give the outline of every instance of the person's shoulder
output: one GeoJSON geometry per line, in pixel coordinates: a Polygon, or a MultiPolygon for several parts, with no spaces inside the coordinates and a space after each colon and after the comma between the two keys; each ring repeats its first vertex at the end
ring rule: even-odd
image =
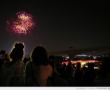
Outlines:
{"type": "Polygon", "coordinates": [[[23,61],[20,62],[21,65],[25,65],[23,61]]]}
{"type": "Polygon", "coordinates": [[[32,61],[29,61],[25,64],[28,65],[32,63],[32,61]]]}
{"type": "Polygon", "coordinates": [[[47,69],[48,68],[52,69],[51,65],[47,65],[47,69]]]}
{"type": "Polygon", "coordinates": [[[7,68],[11,66],[12,64],[12,62],[5,62],[3,65],[7,68]]]}
{"type": "Polygon", "coordinates": [[[47,65],[47,69],[51,72],[53,71],[52,67],[50,66],[52,65],[47,65]]]}
{"type": "Polygon", "coordinates": [[[33,61],[29,61],[25,64],[25,68],[30,67],[30,65],[32,62],[33,61]]]}
{"type": "Polygon", "coordinates": [[[43,69],[51,71],[52,69],[51,65],[40,65],[41,69],[43,69]]]}

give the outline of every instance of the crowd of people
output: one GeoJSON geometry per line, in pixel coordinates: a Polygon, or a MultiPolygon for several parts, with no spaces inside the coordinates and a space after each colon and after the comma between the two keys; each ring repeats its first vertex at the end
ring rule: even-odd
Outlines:
{"type": "Polygon", "coordinates": [[[78,62],[76,66],[70,62],[69,61],[68,65],[59,63],[54,61],[54,57],[52,56],[48,56],[47,50],[42,46],[36,46],[33,50],[30,55],[30,59],[28,59],[24,58],[25,46],[23,43],[19,42],[15,43],[9,55],[3,50],[1,50],[0,55],[0,86],[110,86],[110,72],[109,67],[110,61],[110,57],[104,57],[102,61],[102,63],[99,69],[94,69],[94,63],[88,63],[88,68],[84,67],[82,68],[80,63],[78,62]]]}

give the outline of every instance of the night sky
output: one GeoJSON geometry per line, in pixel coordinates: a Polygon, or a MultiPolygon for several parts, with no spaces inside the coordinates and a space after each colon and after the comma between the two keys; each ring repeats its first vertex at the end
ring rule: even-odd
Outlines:
{"type": "Polygon", "coordinates": [[[26,54],[29,54],[35,46],[40,45],[41,45],[45,46],[48,52],[53,51],[55,51],[68,50],[70,45],[76,49],[86,48],[97,47],[103,47],[110,46],[110,8],[109,3],[105,0],[56,0],[0,0],[0,50],[4,49],[8,52],[10,51],[12,46],[15,41],[21,41],[25,43],[26,45],[26,54]],[[6,21],[13,17],[18,11],[25,11],[28,13],[32,14],[36,23],[36,25],[33,30],[29,34],[25,35],[18,35],[11,31],[12,30],[7,30],[6,21]]]}

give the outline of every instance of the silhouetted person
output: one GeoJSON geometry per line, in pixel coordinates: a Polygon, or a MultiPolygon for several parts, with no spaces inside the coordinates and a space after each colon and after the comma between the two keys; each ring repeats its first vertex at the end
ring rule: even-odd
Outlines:
{"type": "Polygon", "coordinates": [[[30,59],[25,57],[23,61],[25,65],[30,59]]]}
{"type": "Polygon", "coordinates": [[[61,75],[62,77],[66,77],[66,64],[64,63],[61,68],[61,75]]]}
{"type": "Polygon", "coordinates": [[[82,84],[85,86],[94,86],[95,84],[94,85],[94,80],[96,76],[96,74],[94,68],[94,63],[88,63],[88,67],[83,73],[82,80],[82,84]]]}
{"type": "Polygon", "coordinates": [[[30,56],[32,60],[26,64],[26,81],[25,82],[26,86],[50,86],[51,84],[49,80],[48,80],[50,76],[51,78],[52,72],[52,68],[49,64],[48,56],[47,53],[46,49],[42,46],[38,46],[36,47],[35,47],[31,54],[31,56],[30,56]]]}
{"type": "Polygon", "coordinates": [[[4,63],[3,58],[1,52],[0,53],[0,70],[1,68],[1,67],[3,64],[4,63]]]}
{"type": "Polygon", "coordinates": [[[24,44],[22,43],[15,43],[13,48],[10,54],[10,58],[12,59],[11,62],[7,62],[2,65],[0,73],[0,81],[2,86],[19,86],[23,85],[24,81],[23,78],[24,80],[24,75],[23,77],[24,73],[23,74],[24,66],[24,62],[23,64],[22,60],[24,53],[24,44]]]}
{"type": "Polygon", "coordinates": [[[7,54],[5,54],[5,62],[10,62],[9,55],[7,54]]]}
{"type": "Polygon", "coordinates": [[[84,71],[87,69],[84,65],[82,68],[83,72],[84,71]]]}
{"type": "Polygon", "coordinates": [[[1,50],[0,53],[0,70],[1,68],[1,67],[5,61],[5,57],[6,51],[5,50],[1,50]]]}
{"type": "Polygon", "coordinates": [[[110,57],[106,57],[102,59],[102,64],[100,68],[100,72],[99,75],[97,75],[94,81],[97,86],[110,86],[110,57]]]}
{"type": "Polygon", "coordinates": [[[73,63],[69,62],[66,69],[66,77],[69,78],[73,77],[73,70],[74,72],[72,65],[72,64],[73,63]]]}
{"type": "Polygon", "coordinates": [[[73,69],[75,69],[75,65],[73,63],[72,65],[73,69]]]}
{"type": "Polygon", "coordinates": [[[78,62],[76,68],[76,70],[75,70],[73,75],[75,80],[76,86],[79,85],[77,86],[81,85],[81,83],[82,73],[83,73],[81,69],[81,63],[78,62]]]}
{"type": "Polygon", "coordinates": [[[1,53],[4,60],[5,60],[5,56],[6,52],[5,50],[1,50],[1,53]]]}
{"type": "Polygon", "coordinates": [[[52,75],[50,79],[50,80],[52,84],[52,86],[68,86],[68,82],[64,79],[62,77],[57,68],[57,66],[54,61],[54,56],[52,57],[53,56],[49,56],[50,65],[52,66],[53,70],[52,75]]]}

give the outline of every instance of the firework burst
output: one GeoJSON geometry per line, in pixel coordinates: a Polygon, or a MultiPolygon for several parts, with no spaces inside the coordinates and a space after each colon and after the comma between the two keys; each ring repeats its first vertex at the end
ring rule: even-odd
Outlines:
{"type": "Polygon", "coordinates": [[[11,29],[12,28],[15,32],[15,33],[22,34],[27,34],[27,33],[31,31],[29,30],[32,30],[35,24],[33,20],[32,15],[29,14],[23,11],[24,12],[19,12],[15,15],[17,15],[17,19],[14,21],[13,21],[11,29]]]}

